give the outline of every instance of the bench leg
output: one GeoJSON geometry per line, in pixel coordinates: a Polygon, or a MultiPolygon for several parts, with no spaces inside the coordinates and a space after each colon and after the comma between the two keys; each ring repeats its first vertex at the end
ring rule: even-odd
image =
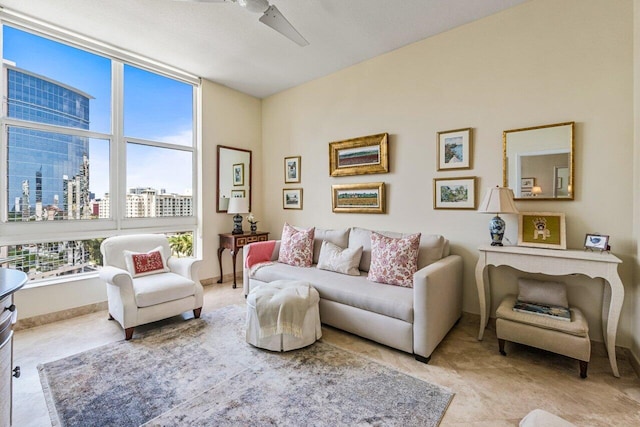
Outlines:
{"type": "Polygon", "coordinates": [[[583,379],[587,377],[588,362],[580,360],[579,362],[580,366],[580,377],[583,379]]]}
{"type": "Polygon", "coordinates": [[[499,351],[501,355],[506,356],[506,352],[504,350],[505,344],[505,340],[503,339],[498,339],[499,347],[499,351]]]}

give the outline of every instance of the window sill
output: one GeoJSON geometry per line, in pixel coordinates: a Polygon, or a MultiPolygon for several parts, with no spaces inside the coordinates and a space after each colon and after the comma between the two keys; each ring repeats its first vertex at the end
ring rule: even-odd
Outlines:
{"type": "Polygon", "coordinates": [[[23,288],[24,289],[31,289],[55,285],[64,284],[72,282],[87,280],[91,279],[98,278],[99,274],[98,272],[89,272],[87,273],[83,273],[75,274],[71,276],[60,277],[56,277],[49,279],[43,279],[32,282],[27,282],[23,288]]]}

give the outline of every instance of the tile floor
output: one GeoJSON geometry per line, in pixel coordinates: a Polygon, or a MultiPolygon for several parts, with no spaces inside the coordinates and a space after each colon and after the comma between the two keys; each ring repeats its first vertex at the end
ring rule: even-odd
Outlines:
{"type": "MultiPolygon", "coordinates": [[[[428,365],[415,361],[412,356],[371,342],[329,327],[323,327],[323,340],[449,389],[456,394],[442,421],[441,426],[517,426],[519,419],[534,408],[541,408],[561,416],[579,426],[640,426],[640,380],[623,354],[617,354],[621,378],[613,378],[604,348],[601,344],[595,342],[587,380],[581,380],[578,375],[578,362],[567,358],[517,344],[506,344],[507,358],[498,353],[494,330],[488,329],[482,342],[476,340],[479,317],[466,314],[435,351],[428,365]]],[[[22,377],[14,381],[14,427],[39,427],[51,425],[42,392],[36,367],[40,363],[56,360],[95,347],[123,339],[123,332],[117,323],[107,320],[106,310],[70,319],[19,331],[15,335],[15,364],[22,367],[22,377]]],[[[204,313],[229,304],[245,305],[241,289],[232,289],[230,283],[205,287],[204,313]]],[[[172,318],[162,323],[184,321],[179,318],[172,318]]]]}

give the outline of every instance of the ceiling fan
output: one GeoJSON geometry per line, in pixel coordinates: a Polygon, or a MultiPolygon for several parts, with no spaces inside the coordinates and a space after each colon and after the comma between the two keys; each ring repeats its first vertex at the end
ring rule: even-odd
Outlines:
{"type": "Polygon", "coordinates": [[[275,30],[296,43],[301,46],[307,46],[309,43],[291,24],[278,9],[275,5],[270,5],[268,0],[178,0],[181,1],[203,2],[216,3],[235,3],[247,10],[254,13],[263,13],[259,21],[275,30]]]}

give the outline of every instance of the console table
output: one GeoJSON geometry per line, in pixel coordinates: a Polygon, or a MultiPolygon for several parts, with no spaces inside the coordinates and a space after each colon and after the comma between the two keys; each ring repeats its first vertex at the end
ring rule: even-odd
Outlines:
{"type": "Polygon", "coordinates": [[[520,271],[553,275],[583,274],[591,278],[602,278],[608,285],[604,285],[602,312],[602,321],[603,335],[614,377],[620,377],[617,365],[615,344],[618,324],[624,299],[624,288],[617,271],[618,265],[623,261],[609,253],[591,252],[579,250],[558,250],[522,247],[516,246],[481,246],[479,250],[479,258],[475,270],[475,274],[480,306],[481,319],[478,340],[482,340],[484,331],[488,323],[489,318],[490,300],[490,288],[489,277],[486,267],[490,265],[497,266],[509,266],[520,271]]]}
{"type": "Polygon", "coordinates": [[[238,251],[244,246],[254,242],[267,241],[268,239],[269,232],[258,231],[254,233],[247,233],[239,234],[225,233],[219,234],[220,239],[218,251],[218,257],[220,272],[220,278],[216,283],[222,283],[223,279],[222,258],[222,254],[225,249],[228,249],[231,253],[233,265],[233,288],[236,288],[236,260],[238,251]]]}

